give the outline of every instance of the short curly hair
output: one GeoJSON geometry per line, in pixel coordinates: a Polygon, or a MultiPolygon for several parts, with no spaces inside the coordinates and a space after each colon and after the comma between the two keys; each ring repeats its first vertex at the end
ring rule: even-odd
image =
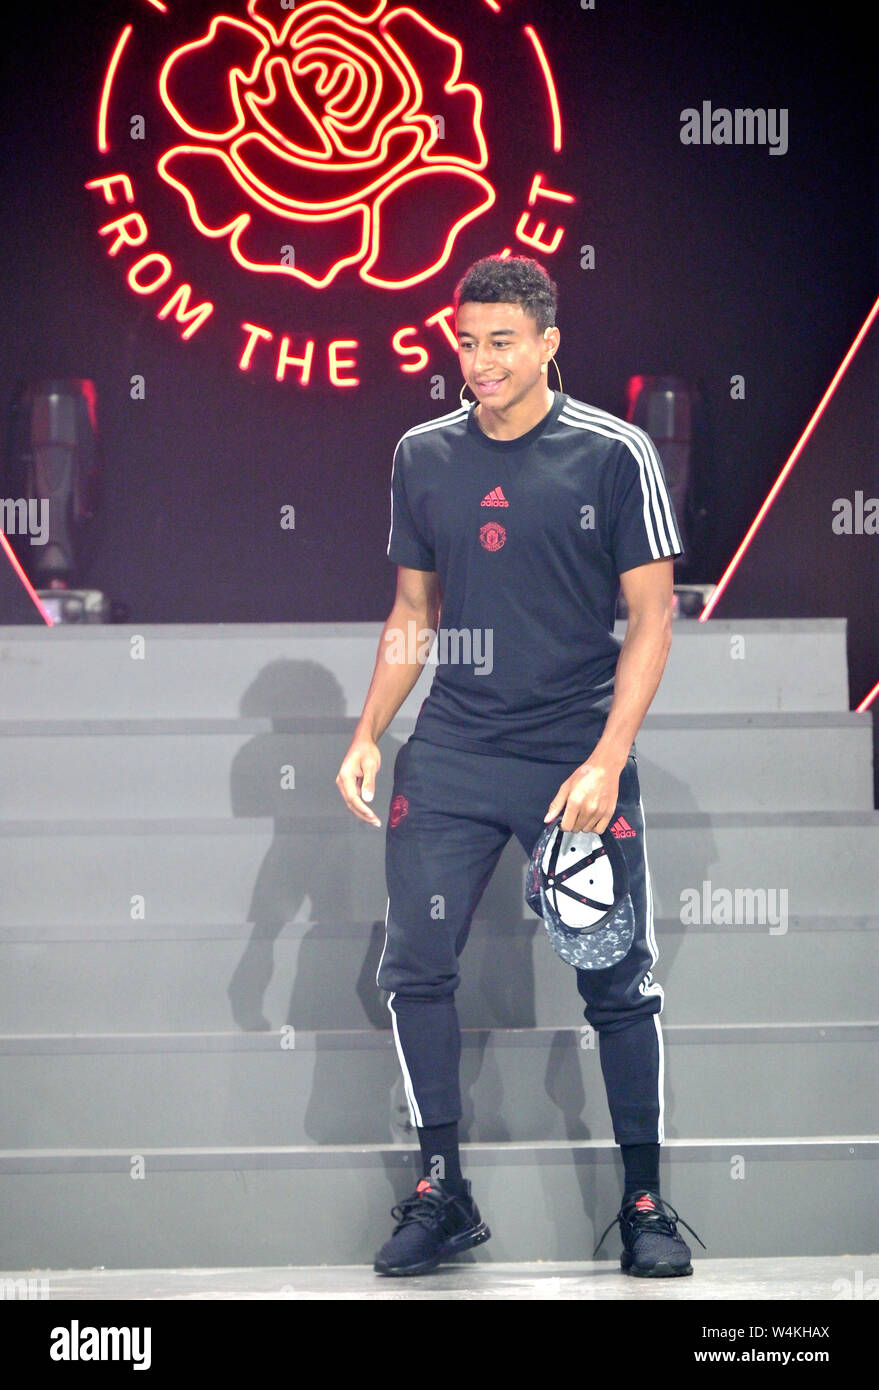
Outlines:
{"type": "Polygon", "coordinates": [[[529,257],[492,255],[479,260],[470,267],[459,282],[454,293],[454,308],[456,312],[460,304],[466,302],[489,303],[518,303],[525,313],[535,319],[538,332],[542,333],[548,327],[555,326],[558,294],[557,287],[543,267],[529,257]]]}

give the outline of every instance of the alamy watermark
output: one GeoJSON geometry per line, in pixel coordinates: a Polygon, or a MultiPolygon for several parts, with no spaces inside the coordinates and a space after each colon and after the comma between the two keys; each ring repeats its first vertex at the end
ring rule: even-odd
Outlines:
{"type": "Polygon", "coordinates": [[[879,497],[866,497],[862,490],[856,490],[853,498],[835,498],[832,504],[833,517],[831,528],[834,534],[879,535],[879,497]]]}
{"type": "Polygon", "coordinates": [[[703,101],[700,108],[687,108],[680,112],[681,127],[680,136],[681,143],[692,145],[768,145],[770,155],[784,155],[788,148],[788,108],[713,108],[711,101],[703,101]]]}
{"type": "Polygon", "coordinates": [[[54,1361],[131,1361],[133,1370],[148,1370],[151,1365],[151,1327],[80,1325],[79,1319],[73,1319],[68,1326],[60,1325],[52,1329],[49,1356],[54,1361]]]}
{"type": "Polygon", "coordinates": [[[394,664],[415,664],[472,665],[476,675],[489,675],[493,668],[493,630],[476,628],[419,628],[412,618],[407,623],[405,632],[400,628],[388,629],[384,634],[386,662],[394,664]]]}
{"type": "Polygon", "coordinates": [[[49,1280],[43,1276],[7,1277],[0,1278],[0,1301],[26,1301],[47,1300],[50,1296],[49,1280]]]}
{"type": "Polygon", "coordinates": [[[28,535],[33,544],[42,545],[47,543],[49,536],[49,498],[0,498],[0,529],[7,535],[28,535]]]}
{"type": "Polygon", "coordinates": [[[682,925],[754,925],[769,926],[769,935],[785,935],[788,929],[788,890],[772,888],[736,888],[714,887],[710,880],[704,880],[699,888],[684,888],[680,895],[681,906],[679,917],[682,925]]]}

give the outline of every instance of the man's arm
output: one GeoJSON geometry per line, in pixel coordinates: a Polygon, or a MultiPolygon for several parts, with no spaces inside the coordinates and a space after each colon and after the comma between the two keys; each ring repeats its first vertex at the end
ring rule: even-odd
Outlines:
{"type": "Polygon", "coordinates": [[[398,566],[395,602],[382,630],[372,679],[353,738],[336,778],[336,783],[347,806],[356,816],[378,827],[382,823],[364,802],[372,799],[381,760],[378,742],[417,681],[424,663],[418,660],[418,652],[423,647],[418,635],[426,628],[435,630],[440,604],[438,578],[436,573],[398,566]],[[398,634],[402,635],[403,660],[387,660],[393,638],[398,634]],[[408,641],[409,625],[413,621],[416,638],[414,648],[408,641]]]}
{"type": "Polygon", "coordinates": [[[587,761],[560,787],[544,818],[549,822],[564,808],[562,830],[593,830],[601,834],[609,823],[618,799],[619,778],[635,738],[660,683],[672,640],[673,590],[673,559],[664,559],[633,568],[620,576],[620,584],[629,610],[628,627],[616,670],[613,699],[603,733],[587,761]]]}
{"type": "Polygon", "coordinates": [[[673,591],[673,560],[661,560],[631,570],[620,576],[621,588],[629,610],[628,626],[616,671],[613,700],[604,731],[590,759],[616,766],[621,771],[661,680],[672,639],[673,591]]]}

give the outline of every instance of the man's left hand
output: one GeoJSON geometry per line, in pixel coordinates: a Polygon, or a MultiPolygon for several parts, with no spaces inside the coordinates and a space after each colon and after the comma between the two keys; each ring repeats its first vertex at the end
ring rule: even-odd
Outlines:
{"type": "Polygon", "coordinates": [[[580,767],[561,785],[544,818],[545,823],[551,821],[565,808],[560,828],[564,831],[594,831],[599,834],[603,833],[610,821],[618,800],[620,771],[599,762],[589,761],[580,767]]]}

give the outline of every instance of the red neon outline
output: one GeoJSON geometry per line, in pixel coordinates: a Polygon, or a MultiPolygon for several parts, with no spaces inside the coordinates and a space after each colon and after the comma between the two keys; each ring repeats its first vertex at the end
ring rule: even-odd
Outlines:
{"type": "Polygon", "coordinates": [[[425,325],[429,327],[436,324],[445,335],[452,349],[457,353],[458,347],[457,339],[448,321],[454,314],[454,305],[448,305],[425,319],[425,325]]]}
{"type": "Polygon", "coordinates": [[[447,234],[442,253],[433,265],[419,273],[399,281],[388,281],[367,273],[374,265],[380,253],[378,220],[375,214],[387,197],[400,185],[439,172],[434,169],[422,167],[402,176],[379,196],[373,205],[372,232],[372,242],[374,249],[360,270],[360,277],[368,283],[384,288],[402,289],[421,282],[440,270],[447,262],[452,252],[454,242],[461,228],[490,208],[496,200],[496,194],[492,185],[478,174],[463,170],[454,171],[462,177],[467,177],[481,185],[486,192],[486,196],[482,203],[468,213],[462,215],[447,234]]]}
{"type": "MultiPolygon", "coordinates": [[[[380,101],[383,89],[381,65],[372,54],[364,52],[353,42],[332,32],[321,45],[322,35],[315,36],[319,42],[312,41],[306,54],[297,54],[291,65],[293,72],[307,72],[316,67],[323,73],[315,87],[320,94],[320,85],[326,86],[329,75],[326,64],[316,56],[323,51],[338,62],[334,46],[350,52],[353,57],[343,63],[345,70],[359,76],[360,100],[368,92],[370,84],[364,69],[371,70],[374,78],[372,96],[360,118],[352,124],[337,113],[329,114],[325,117],[326,124],[338,135],[337,126],[348,124],[352,131],[360,130],[368,123],[380,101]]],[[[411,101],[411,65],[407,64],[409,74],[389,55],[383,54],[375,36],[369,32],[361,34],[349,24],[339,19],[340,26],[350,31],[359,39],[367,39],[380,56],[389,59],[389,65],[400,82],[403,94],[397,104],[379,123],[380,130],[398,115],[406,113],[411,101]]],[[[319,16],[303,25],[294,38],[294,47],[312,39],[308,30],[324,16],[319,16]]],[[[327,106],[327,110],[342,97],[343,93],[337,95],[327,106]]],[[[349,113],[357,108],[359,102],[349,107],[349,113]]],[[[382,34],[387,43],[389,36],[382,34]]]]}
{"type": "Polygon", "coordinates": [[[556,251],[564,235],[564,228],[557,226],[555,233],[551,242],[547,243],[541,240],[542,235],[546,229],[546,222],[542,220],[538,221],[536,230],[532,233],[526,233],[523,226],[531,215],[526,209],[521,215],[515,229],[516,236],[525,243],[549,255],[556,251]]]}
{"type": "Polygon", "coordinates": [[[106,132],[107,114],[110,91],[121,56],[128,39],[133,31],[133,25],[129,24],[122,31],[110,60],[104,81],[99,105],[98,128],[98,148],[101,153],[107,153],[109,149],[106,132]]]}
{"type": "Polygon", "coordinates": [[[562,147],[562,133],[560,107],[554,81],[545,52],[533,26],[527,24],[524,29],[534,47],[546,82],[552,115],[553,129],[553,150],[559,152],[562,147]]]}
{"type": "Polygon", "coordinates": [[[167,13],[167,5],[161,0],[147,0],[147,3],[151,5],[162,13],[167,13]]]}
{"type": "Polygon", "coordinates": [[[311,338],[307,342],[304,357],[298,359],[289,355],[289,349],[292,341],[290,335],[282,335],[278,356],[275,377],[278,382],[284,381],[286,373],[287,366],[299,366],[303,369],[300,374],[300,385],[309,386],[314,356],[315,342],[311,338]]]}
{"type": "Polygon", "coordinates": [[[187,203],[191,219],[198,230],[207,237],[216,239],[229,234],[231,255],[243,269],[259,273],[290,275],[320,289],[325,288],[345,265],[355,265],[364,258],[368,245],[369,208],[365,205],[346,207],[322,217],[279,214],[277,207],[266,205],[260,198],[254,199],[277,215],[282,215],[293,225],[297,220],[319,225],[359,214],[361,219],[360,245],[354,253],[335,262],[322,278],[315,277],[295,266],[254,262],[248,259],[240,246],[240,239],[252,222],[250,213],[242,212],[219,228],[209,228],[201,218],[193,196],[187,187],[166,171],[165,162],[172,154],[183,152],[209,154],[224,161],[233,178],[246,187],[238,176],[235,166],[223,150],[206,151],[201,146],[183,146],[167,152],[158,161],[158,169],[163,178],[179,190],[187,203]]]}
{"type": "Polygon", "coordinates": [[[567,194],[550,188],[542,183],[542,174],[538,171],[534,176],[529,192],[528,199],[529,206],[533,206],[539,196],[562,202],[572,203],[576,201],[574,195],[567,194]]]}
{"type": "Polygon", "coordinates": [[[178,124],[188,135],[207,140],[226,140],[239,132],[245,126],[245,118],[238,95],[239,79],[248,85],[255,81],[258,70],[271,47],[267,39],[244,22],[228,16],[219,15],[212,18],[208,32],[204,37],[181,45],[171,53],[164,63],[159,76],[159,92],[162,102],[178,124]],[[191,126],[177,109],[171,99],[167,89],[168,70],[186,52],[207,46],[214,42],[217,30],[221,23],[230,25],[245,32],[258,40],[262,48],[255,58],[249,74],[238,68],[233,68],[228,76],[229,92],[237,118],[235,125],[225,132],[208,132],[191,126]]]}
{"type": "Polygon", "coordinates": [[[404,335],[418,334],[418,329],[414,326],[405,326],[398,329],[392,336],[392,347],[402,357],[420,356],[420,360],[413,362],[405,362],[401,364],[401,371],[408,374],[423,370],[429,364],[429,354],[419,342],[409,346],[402,341],[404,335]]]}
{"type": "Polygon", "coordinates": [[[718,584],[708,603],[699,617],[698,622],[707,622],[746,551],[806,444],[862,341],[879,312],[879,298],[877,298],[866,319],[842,361],[796,445],[775,481],[718,584]]]}
{"type": "Polygon", "coordinates": [[[485,0],[485,3],[493,10],[497,13],[501,13],[501,7],[497,0],[485,0]]]}
{"type": "MultiPolygon", "coordinates": [[[[403,6],[384,18],[379,26],[385,49],[381,48],[377,37],[345,22],[341,6],[332,5],[340,14],[336,21],[358,39],[367,39],[400,83],[404,95],[379,123],[367,151],[350,151],[343,143],[339,128],[346,125],[355,132],[368,123],[382,95],[381,64],[342,36],[331,32],[324,47],[331,57],[339,58],[331,43],[351,54],[343,63],[349,75],[344,89],[328,103],[324,129],[296,92],[290,74],[317,67],[323,72],[317,87],[325,86],[329,77],[325,64],[315,55],[325,50],[315,46],[310,29],[326,17],[324,5],[320,14],[300,26],[293,38],[293,47],[312,43],[306,54],[296,54],[292,62],[283,54],[266,59],[271,46],[263,35],[243,22],[226,16],[213,16],[206,36],[177,47],[164,62],[158,81],[162,103],[187,135],[214,142],[228,140],[246,128],[246,117],[239,88],[243,84],[251,87],[265,72],[270,94],[259,98],[252,90],[243,94],[248,108],[270,135],[294,152],[298,147],[271,124],[260,108],[273,104],[278,94],[272,68],[283,63],[288,91],[325,146],[326,154],[308,149],[308,163],[331,157],[331,144],[344,155],[374,155],[388,125],[399,116],[410,127],[424,127],[428,134],[423,147],[427,150],[436,143],[436,131],[428,114],[418,112],[425,95],[414,67],[385,26],[403,14],[427,29],[433,38],[453,48],[452,74],[443,85],[449,95],[466,92],[474,97],[474,133],[479,149],[479,160],[449,155],[423,157],[445,165],[454,164],[482,170],[487,163],[487,149],[481,128],[482,94],[473,84],[459,81],[464,49],[459,41],[439,30],[415,11],[403,6]],[[208,131],[192,126],[175,106],[168,91],[168,71],[182,54],[213,43],[220,23],[229,24],[255,38],[261,47],[248,73],[234,67],[228,75],[228,89],[236,120],[225,132],[208,131]],[[363,64],[369,64],[376,78],[374,94],[360,118],[353,124],[333,108],[341,101],[359,74],[361,94],[366,91],[363,64]]],[[[291,24],[303,11],[292,14],[283,31],[284,39],[291,24]]]]}
{"type": "Polygon", "coordinates": [[[0,528],[0,546],[5,552],[10,562],[20,579],[26,591],[48,626],[54,627],[55,623],[48,611],[44,606],[29,580],[10,545],[5,533],[0,528]]]}
{"type": "Polygon", "coordinates": [[[186,329],[181,331],[181,337],[186,340],[193,335],[210,316],[215,307],[212,301],[205,300],[190,309],[189,305],[193,287],[188,282],[182,281],[161,310],[157,312],[158,319],[166,319],[174,310],[174,323],[181,324],[194,319],[186,329]]]}
{"type": "Polygon", "coordinates": [[[256,0],[250,0],[247,13],[279,42],[288,40],[294,52],[292,63],[282,55],[269,56],[272,46],[264,33],[228,16],[213,16],[205,36],[176,48],[164,62],[159,78],[159,95],[167,110],[189,135],[212,142],[212,148],[188,143],[163,152],[157,163],[159,175],[183,194],[195,228],[210,238],[229,237],[231,255],[244,270],[293,276],[317,288],[325,288],[345,266],[361,263],[360,278],[383,288],[403,289],[429,278],[446,264],[460,229],[493,205],[497,196],[493,185],[477,172],[488,164],[488,152],[481,126],[483,97],[473,84],[459,81],[464,46],[413,10],[403,6],[382,17],[377,36],[363,28],[383,12],[385,0],[355,26],[349,11],[329,0],[302,23],[303,10],[292,13],[280,32],[253,12],[256,0]],[[174,154],[212,155],[221,161],[244,195],[275,217],[319,226],[352,214],[362,220],[358,248],[334,262],[322,277],[295,266],[250,261],[240,243],[252,220],[246,208],[219,228],[208,227],[189,188],[168,171],[174,154]],[[432,265],[402,280],[388,280],[370,273],[380,257],[380,209],[395,191],[427,173],[451,173],[479,184],[483,197],[476,207],[459,217],[447,235],[440,255],[432,265]],[[213,43],[221,22],[232,25],[257,41],[258,51],[248,72],[235,66],[226,78],[235,120],[223,133],[203,131],[188,123],[171,99],[167,84],[171,68],[181,55],[213,43]],[[432,118],[420,111],[425,93],[415,69],[386,26],[404,15],[452,50],[451,74],[442,87],[449,94],[467,93],[473,100],[472,124],[479,158],[430,153],[438,138],[432,118]],[[349,177],[374,169],[371,182],[317,203],[279,191],[250,166],[246,151],[260,146],[276,167],[290,166],[289,191],[296,188],[300,169],[349,177]],[[275,72],[280,64],[287,91],[317,134],[322,150],[306,150],[276,130],[266,114],[279,95],[275,72]],[[388,67],[401,86],[402,96],[378,123],[366,151],[353,151],[345,140],[368,124],[380,101],[388,67]],[[316,90],[323,95],[333,92],[319,121],[296,92],[295,73],[318,70],[316,90]],[[354,38],[315,28],[326,21],[329,8],[336,25],[354,38]],[[268,95],[240,90],[264,78],[268,95]],[[249,130],[244,103],[266,133],[249,130]],[[403,150],[395,160],[388,158],[392,143],[403,150]],[[353,119],[372,88],[372,95],[359,115],[353,119]],[[365,38],[375,54],[362,51],[365,38]],[[217,142],[229,142],[228,150],[216,148],[217,142]],[[336,62],[332,72],[324,57],[336,62]]]}
{"type": "Polygon", "coordinates": [[[238,363],[240,370],[247,371],[250,367],[253,351],[258,338],[268,341],[272,341],[274,336],[271,331],[246,321],[241,326],[249,333],[249,337],[238,363]]]}
{"type": "Polygon", "coordinates": [[[151,295],[164,286],[173,275],[173,267],[169,258],[163,253],[154,251],[147,253],[129,268],[126,275],[126,280],[132,291],[140,295],[151,295]],[[136,274],[147,262],[162,262],[162,273],[160,278],[147,286],[140,285],[136,279],[136,274]]]}
{"type": "Polygon", "coordinates": [[[320,220],[323,215],[316,209],[324,209],[329,213],[352,205],[382,188],[387,176],[382,166],[387,164],[388,149],[392,141],[402,144],[398,137],[412,135],[413,141],[410,150],[393,163],[394,173],[410,166],[419,153],[418,132],[413,126],[405,131],[391,130],[383,135],[381,148],[374,158],[355,161],[345,165],[327,165],[322,172],[343,175],[378,168],[378,176],[365,186],[334,199],[328,199],[317,204],[283,194],[262,180],[241,153],[241,146],[252,143],[268,147],[270,155],[278,161],[284,160],[295,166],[310,168],[310,163],[270,148],[265,137],[258,133],[248,133],[236,138],[231,147],[231,158],[234,164],[234,176],[243,190],[270,211],[276,214],[289,210],[311,214],[320,220]]]}
{"type": "Polygon", "coordinates": [[[269,58],[263,70],[269,89],[268,96],[259,97],[253,92],[246,93],[246,101],[251,112],[273,139],[293,152],[300,152],[313,160],[330,159],[332,155],[332,141],[300,96],[293,81],[289,63],[282,57],[269,58]],[[319,150],[309,149],[292,141],[270,122],[262,107],[273,105],[279,96],[273,72],[276,67],[280,68],[290,98],[313,128],[323,148],[319,150]]]}
{"type": "Polygon", "coordinates": [[[241,248],[240,240],[251,221],[249,214],[245,214],[246,222],[241,219],[230,237],[230,249],[234,258],[243,269],[260,274],[287,274],[319,289],[326,288],[340,271],[349,265],[356,265],[362,259],[368,240],[368,210],[364,208],[346,209],[330,219],[307,219],[317,224],[351,216],[352,212],[361,214],[361,230],[360,245],[356,252],[335,262],[320,280],[297,267],[280,263],[276,265],[249,260],[241,248]]]}
{"type": "Polygon", "coordinates": [[[122,182],[125,195],[125,200],[130,206],[134,201],[133,188],[130,180],[125,173],[99,177],[86,182],[85,186],[87,190],[103,186],[105,200],[110,206],[115,205],[117,200],[109,195],[109,189],[105,186],[117,182],[122,182]]]}
{"type": "MultiPolygon", "coordinates": [[[[271,20],[255,12],[256,5],[260,4],[262,0],[248,0],[247,11],[253,21],[262,25],[272,36],[272,40],[277,46],[286,42],[289,29],[293,24],[308,8],[312,8],[313,4],[302,6],[285,21],[281,30],[276,29],[271,20]]],[[[327,11],[336,11],[351,19],[351,12],[334,0],[320,0],[320,13],[314,20],[327,19],[327,11]]],[[[375,8],[367,16],[355,15],[356,23],[366,26],[371,25],[386,7],[387,0],[379,0],[375,8]]]]}
{"type": "Polygon", "coordinates": [[[140,213],[135,210],[98,228],[98,235],[104,236],[117,229],[125,229],[130,221],[136,224],[143,233],[138,240],[132,240],[125,234],[125,230],[120,230],[112,246],[108,246],[108,254],[112,257],[117,255],[122,246],[136,247],[144,244],[148,238],[148,230],[146,222],[140,213]]]}
{"type": "Polygon", "coordinates": [[[856,712],[864,712],[868,709],[872,702],[879,692],[879,680],[868,693],[856,708],[856,712]]]}
{"type": "Polygon", "coordinates": [[[357,357],[347,358],[338,357],[338,350],[345,348],[359,349],[360,344],[358,339],[333,339],[328,346],[328,373],[331,383],[338,387],[355,387],[360,385],[360,377],[344,377],[339,374],[345,367],[357,367],[357,357]]]}
{"type": "MultiPolygon", "coordinates": [[[[436,162],[446,165],[460,165],[477,170],[485,168],[488,161],[487,147],[482,130],[481,122],[483,99],[481,91],[472,83],[458,81],[463,61],[463,46],[458,40],[438,29],[421,15],[407,7],[402,7],[385,17],[380,26],[386,41],[394,46],[401,60],[408,67],[415,85],[416,93],[415,101],[419,107],[424,98],[424,93],[416,71],[391,35],[385,32],[385,26],[402,13],[423,26],[438,40],[451,46],[454,51],[451,75],[443,85],[443,90],[450,95],[460,92],[469,92],[474,98],[473,130],[479,147],[479,160],[475,161],[461,157],[444,155],[436,162]]],[[[426,148],[431,148],[436,141],[436,131],[431,120],[431,137],[426,148]]],[[[431,158],[430,154],[425,154],[426,160],[431,158]]]]}

